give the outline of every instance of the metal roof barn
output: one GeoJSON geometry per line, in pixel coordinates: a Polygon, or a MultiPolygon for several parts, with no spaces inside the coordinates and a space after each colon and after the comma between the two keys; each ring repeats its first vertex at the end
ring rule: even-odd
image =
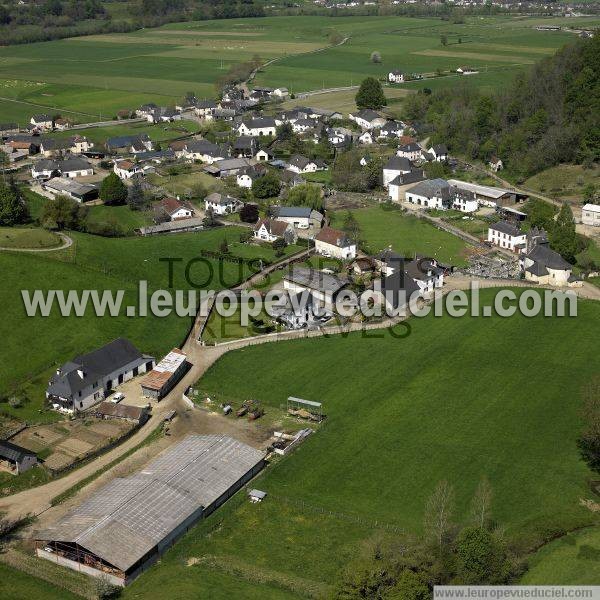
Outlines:
{"type": "Polygon", "coordinates": [[[230,497],[264,467],[264,453],[230,437],[215,435],[191,435],[164,452],[139,473],[125,478],[117,478],[102,488],[81,505],[35,536],[38,555],[94,576],[108,577],[113,583],[125,586],[161,555],[172,543],[198,520],[213,511],[230,497]]]}

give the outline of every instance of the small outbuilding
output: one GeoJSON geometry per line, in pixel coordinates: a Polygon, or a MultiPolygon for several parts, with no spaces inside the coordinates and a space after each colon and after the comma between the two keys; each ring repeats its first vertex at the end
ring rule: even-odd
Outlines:
{"type": "Polygon", "coordinates": [[[167,394],[176,385],[183,375],[188,367],[186,356],[180,349],[175,348],[165,356],[141,382],[142,395],[159,400],[167,394]]]}
{"type": "Polygon", "coordinates": [[[27,449],[7,441],[0,441],[0,471],[4,471],[16,475],[26,471],[34,466],[39,462],[35,453],[27,449]]]}

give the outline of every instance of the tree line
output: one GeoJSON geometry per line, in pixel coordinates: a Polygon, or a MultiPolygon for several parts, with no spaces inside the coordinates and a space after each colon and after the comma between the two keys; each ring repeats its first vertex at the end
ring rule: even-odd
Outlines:
{"type": "Polygon", "coordinates": [[[565,46],[554,55],[535,64],[529,72],[519,74],[513,83],[502,90],[488,94],[464,85],[437,91],[424,90],[407,98],[404,107],[404,119],[420,124],[422,134],[430,134],[433,143],[446,143],[455,154],[463,154],[470,158],[487,161],[494,156],[500,157],[506,169],[520,181],[538,172],[561,163],[579,163],[589,167],[600,158],[600,36],[596,35],[592,38],[581,39],[565,46]]]}

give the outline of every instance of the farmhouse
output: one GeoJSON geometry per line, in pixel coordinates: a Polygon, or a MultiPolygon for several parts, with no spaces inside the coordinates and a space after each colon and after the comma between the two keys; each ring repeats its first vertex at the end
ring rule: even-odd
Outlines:
{"type": "Polygon", "coordinates": [[[405,270],[399,269],[395,269],[392,273],[377,281],[374,290],[379,296],[381,301],[384,305],[388,314],[393,315],[397,314],[403,307],[407,306],[410,302],[422,297],[422,292],[421,288],[418,284],[405,270]]]}
{"type": "Polygon", "coordinates": [[[62,160],[55,160],[43,159],[33,164],[31,170],[33,179],[47,179],[59,174],[62,178],[72,178],[93,175],[94,171],[93,167],[90,163],[83,159],[78,157],[72,157],[62,160]]]}
{"type": "Polygon", "coordinates": [[[128,584],[159,559],[162,554],[200,519],[207,516],[224,503],[264,467],[264,456],[262,452],[232,438],[219,435],[189,435],[182,441],[167,449],[141,471],[125,478],[117,478],[98,490],[82,504],[35,536],[37,555],[51,561],[120,586],[128,584]]]}
{"type": "Polygon", "coordinates": [[[514,252],[518,251],[525,247],[526,243],[526,234],[510,223],[506,221],[500,221],[489,226],[487,241],[499,247],[508,249],[514,252]]]}
{"type": "Polygon", "coordinates": [[[59,368],[50,380],[45,396],[55,409],[70,413],[84,410],[103,400],[113,387],[153,368],[156,360],[151,356],[142,354],[130,341],[124,338],[119,338],[94,351],[76,357],[59,368]]]}
{"type": "Polygon", "coordinates": [[[292,124],[292,128],[295,133],[304,133],[310,130],[315,126],[315,122],[313,120],[306,118],[298,119],[292,124]]]}
{"type": "Polygon", "coordinates": [[[246,167],[238,172],[236,180],[238,186],[243,187],[249,189],[252,187],[254,181],[262,177],[267,173],[267,168],[262,164],[260,165],[255,165],[246,167]]]}
{"type": "Polygon", "coordinates": [[[218,215],[225,215],[240,211],[243,204],[240,200],[214,191],[205,198],[205,210],[212,210],[213,214],[218,215]]]}
{"type": "Polygon", "coordinates": [[[232,175],[237,175],[238,172],[252,165],[248,158],[232,158],[217,161],[211,165],[204,167],[204,170],[209,174],[223,178],[232,175]]]}
{"type": "Polygon", "coordinates": [[[0,472],[6,472],[17,475],[26,471],[37,464],[38,460],[35,453],[22,447],[8,441],[0,440],[0,472]]]}
{"type": "Polygon", "coordinates": [[[388,188],[390,182],[400,175],[410,173],[413,169],[412,165],[409,159],[392,155],[383,168],[383,184],[384,188],[388,188]]]}
{"type": "Polygon", "coordinates": [[[430,296],[435,289],[443,287],[444,279],[444,270],[440,267],[435,259],[426,257],[421,257],[407,263],[405,267],[405,271],[417,284],[424,296],[430,296]]]}
{"type": "Polygon", "coordinates": [[[258,139],[253,136],[239,136],[236,140],[233,146],[233,152],[236,158],[240,158],[242,157],[251,158],[255,156],[258,150],[258,139]]]}
{"type": "Polygon", "coordinates": [[[409,187],[421,181],[425,180],[425,175],[422,169],[414,169],[409,172],[400,174],[390,181],[388,185],[388,190],[390,199],[395,202],[400,202],[404,198],[404,194],[409,187]]]}
{"type": "Polygon", "coordinates": [[[403,71],[395,69],[397,70],[390,71],[388,74],[388,81],[392,83],[403,83],[405,80],[405,75],[403,71]]]}
{"type": "Polygon", "coordinates": [[[274,136],[276,132],[276,124],[274,119],[270,117],[258,117],[242,122],[237,129],[239,135],[262,136],[274,136]]]}
{"type": "Polygon", "coordinates": [[[382,138],[386,139],[391,138],[403,136],[404,128],[403,124],[396,121],[389,121],[378,131],[378,138],[382,138]]]}
{"type": "Polygon", "coordinates": [[[431,147],[428,151],[424,153],[424,156],[427,160],[437,162],[443,162],[448,160],[448,150],[446,146],[442,144],[438,144],[431,147]]]}
{"type": "Polygon", "coordinates": [[[186,355],[180,349],[175,348],[165,356],[141,382],[141,387],[142,395],[148,397],[159,400],[169,393],[179,381],[189,366],[186,355]]]}
{"type": "Polygon", "coordinates": [[[479,205],[476,196],[473,192],[461,189],[454,186],[450,186],[451,198],[451,208],[466,213],[472,213],[478,211],[479,205]]]}
{"type": "Polygon", "coordinates": [[[4,138],[10,135],[10,134],[14,134],[19,133],[20,129],[17,123],[0,123],[0,138],[4,138]]]}
{"type": "Polygon", "coordinates": [[[112,153],[123,152],[127,152],[138,153],[153,150],[153,144],[148,135],[146,134],[142,134],[138,135],[121,136],[110,138],[106,141],[106,147],[108,151],[112,153]]]}
{"type": "Polygon", "coordinates": [[[354,121],[357,125],[363,129],[373,129],[378,128],[384,125],[386,121],[386,119],[376,111],[369,109],[363,109],[356,113],[349,114],[349,118],[354,121]]]}
{"type": "Polygon", "coordinates": [[[208,164],[212,164],[216,161],[223,160],[229,156],[229,148],[224,146],[219,146],[207,140],[196,140],[186,143],[180,152],[181,156],[188,160],[199,160],[208,164]]]}
{"type": "Polygon", "coordinates": [[[342,231],[328,227],[324,227],[315,237],[315,252],[322,255],[330,257],[339,258],[345,260],[350,260],[356,257],[357,249],[356,242],[350,240],[348,236],[342,231]]]}
{"type": "Polygon", "coordinates": [[[194,217],[194,208],[187,202],[183,202],[176,198],[168,197],[161,200],[157,207],[157,211],[169,221],[174,221],[182,219],[186,219],[194,217]]]}
{"type": "Polygon", "coordinates": [[[296,173],[310,173],[326,169],[326,165],[322,160],[318,159],[313,160],[301,155],[297,154],[291,157],[287,165],[287,169],[296,173]]]}
{"type": "Polygon", "coordinates": [[[582,223],[586,225],[596,226],[600,226],[600,205],[588,203],[583,206],[582,211],[582,223]]]}
{"type": "Polygon", "coordinates": [[[289,223],[295,227],[300,229],[319,228],[321,227],[323,220],[323,215],[317,211],[308,207],[280,206],[282,207],[275,207],[275,213],[277,220],[289,223]]]}
{"type": "Polygon", "coordinates": [[[45,158],[61,156],[71,151],[71,141],[67,139],[57,139],[44,137],[41,141],[40,146],[40,152],[45,158]]]}
{"type": "Polygon", "coordinates": [[[87,202],[98,198],[99,192],[97,185],[91,184],[86,184],[59,177],[55,177],[42,184],[42,188],[54,196],[61,195],[65,195],[78,202],[87,202]]]}
{"type": "Polygon", "coordinates": [[[288,222],[271,219],[263,219],[258,221],[254,228],[254,235],[255,239],[262,241],[272,242],[280,238],[285,240],[289,244],[295,243],[297,239],[297,235],[292,225],[288,222]]]}
{"type": "Polygon", "coordinates": [[[572,275],[572,266],[559,254],[550,248],[546,231],[533,227],[528,232],[526,238],[526,249],[521,252],[520,263],[521,267],[524,272],[526,280],[553,286],[570,286],[575,287],[581,285],[581,281],[572,275]]]}
{"type": "Polygon", "coordinates": [[[412,142],[407,144],[399,146],[396,153],[396,156],[406,158],[412,161],[416,161],[422,159],[423,155],[423,149],[416,142],[412,142]]]}
{"type": "Polygon", "coordinates": [[[130,179],[137,175],[143,176],[147,173],[144,166],[142,163],[138,163],[128,159],[124,159],[122,160],[118,160],[114,162],[113,171],[122,179],[130,179]]]}
{"type": "Polygon", "coordinates": [[[39,130],[44,131],[51,131],[54,127],[54,121],[53,117],[47,114],[39,114],[31,117],[30,124],[39,130]]]}
{"type": "Polygon", "coordinates": [[[205,99],[201,100],[197,100],[194,107],[194,111],[197,116],[201,117],[205,117],[214,114],[214,112],[217,108],[217,104],[214,100],[205,99]]]}
{"type": "Polygon", "coordinates": [[[497,157],[492,157],[489,162],[488,164],[490,168],[493,172],[497,172],[503,169],[504,168],[502,160],[497,157]]]}
{"type": "Polygon", "coordinates": [[[293,266],[289,272],[284,276],[284,289],[291,294],[298,294],[308,290],[315,300],[326,306],[330,306],[334,303],[339,292],[349,284],[347,279],[305,267],[293,266]]]}
{"type": "Polygon", "coordinates": [[[423,181],[408,189],[405,193],[405,200],[410,203],[429,208],[444,209],[448,207],[450,203],[450,187],[447,181],[440,178],[428,180],[423,181]]]}
{"type": "Polygon", "coordinates": [[[361,144],[365,145],[369,145],[373,144],[373,136],[370,131],[366,131],[360,135],[358,139],[361,144]]]}

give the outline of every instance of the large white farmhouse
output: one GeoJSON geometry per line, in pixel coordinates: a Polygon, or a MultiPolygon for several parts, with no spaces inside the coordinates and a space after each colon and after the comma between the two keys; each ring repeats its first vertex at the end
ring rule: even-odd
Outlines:
{"type": "Polygon", "coordinates": [[[326,256],[348,260],[355,258],[357,250],[356,242],[350,240],[348,236],[342,231],[328,227],[324,227],[315,237],[315,249],[316,253],[326,256]]]}

